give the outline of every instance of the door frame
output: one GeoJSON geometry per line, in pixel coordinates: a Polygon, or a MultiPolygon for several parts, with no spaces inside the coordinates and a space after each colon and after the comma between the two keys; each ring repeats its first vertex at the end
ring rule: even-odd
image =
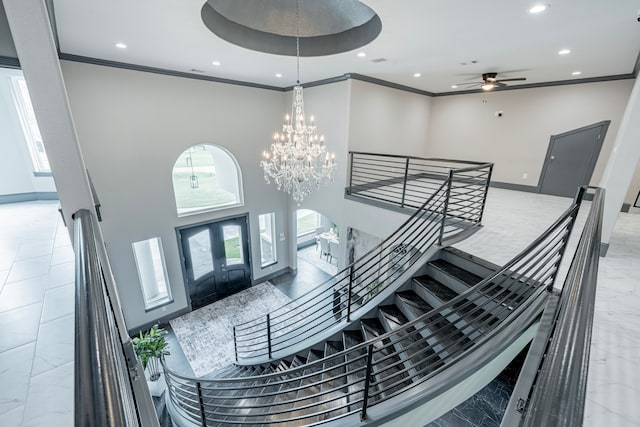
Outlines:
{"type": "Polygon", "coordinates": [[[551,155],[557,139],[599,127],[602,127],[599,140],[592,154],[588,169],[587,175],[589,180],[591,179],[601,151],[611,120],[604,120],[599,122],[568,131],[557,135],[551,135],[542,169],[539,178],[537,186],[537,192],[542,194],[542,186],[551,161],[551,155]]]}
{"type": "Polygon", "coordinates": [[[219,218],[205,220],[175,227],[177,241],[179,254],[179,260],[181,268],[183,281],[183,286],[188,304],[189,311],[193,311],[191,299],[187,285],[188,280],[185,266],[185,258],[182,245],[181,234],[182,230],[194,227],[211,224],[221,221],[244,218],[247,226],[247,242],[250,278],[250,282],[253,286],[253,263],[251,242],[250,217],[249,212],[241,214],[231,215],[219,218]]]}

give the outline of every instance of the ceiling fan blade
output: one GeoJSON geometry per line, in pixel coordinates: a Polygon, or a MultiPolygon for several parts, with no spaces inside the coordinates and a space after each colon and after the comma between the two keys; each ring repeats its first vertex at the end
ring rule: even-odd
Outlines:
{"type": "Polygon", "coordinates": [[[524,81],[527,79],[524,77],[520,77],[522,78],[516,78],[500,79],[495,82],[501,82],[518,81],[524,81]]]}
{"type": "Polygon", "coordinates": [[[495,85],[493,86],[500,87],[505,87],[508,85],[504,83],[501,82],[503,81],[496,81],[491,83],[495,85]]]}
{"type": "Polygon", "coordinates": [[[458,83],[454,84],[457,86],[474,85],[481,85],[485,83],[481,81],[479,82],[474,82],[458,83]]]}

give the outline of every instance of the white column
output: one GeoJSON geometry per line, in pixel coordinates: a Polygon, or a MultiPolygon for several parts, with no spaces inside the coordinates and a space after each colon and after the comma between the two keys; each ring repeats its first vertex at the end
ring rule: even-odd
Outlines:
{"type": "Polygon", "coordinates": [[[623,204],[626,193],[633,177],[636,166],[640,159],[640,84],[637,78],[635,82],[622,119],[615,142],[603,175],[599,185],[606,189],[605,205],[602,235],[602,243],[608,246],[612,232],[623,204]]]}
{"type": "Polygon", "coordinates": [[[8,22],[28,88],[49,161],[69,233],[73,240],[73,229],[71,215],[80,209],[94,210],[92,197],[82,156],[79,147],[58,57],[47,10],[44,0],[3,0],[8,22]]]}

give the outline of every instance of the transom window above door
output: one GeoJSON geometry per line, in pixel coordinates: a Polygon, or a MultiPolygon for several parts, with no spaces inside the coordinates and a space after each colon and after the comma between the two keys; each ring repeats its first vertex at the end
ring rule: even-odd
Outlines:
{"type": "Polygon", "coordinates": [[[174,192],[178,216],[184,216],[208,211],[224,209],[243,205],[242,181],[240,169],[236,160],[228,151],[221,147],[207,144],[193,145],[180,155],[174,165],[172,173],[174,192]]]}

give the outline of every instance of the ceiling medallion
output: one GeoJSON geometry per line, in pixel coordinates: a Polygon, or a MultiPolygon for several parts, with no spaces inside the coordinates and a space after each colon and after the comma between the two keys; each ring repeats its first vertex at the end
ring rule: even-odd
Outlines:
{"type": "Polygon", "coordinates": [[[377,14],[369,7],[357,0],[300,0],[298,12],[296,16],[296,0],[208,0],[203,6],[201,12],[202,19],[207,28],[221,38],[233,44],[252,50],[280,55],[295,56],[299,54],[296,49],[297,39],[303,46],[301,55],[306,57],[330,55],[357,49],[373,41],[381,33],[382,23],[377,14]],[[296,33],[296,18],[300,24],[298,33],[296,33]]]}

